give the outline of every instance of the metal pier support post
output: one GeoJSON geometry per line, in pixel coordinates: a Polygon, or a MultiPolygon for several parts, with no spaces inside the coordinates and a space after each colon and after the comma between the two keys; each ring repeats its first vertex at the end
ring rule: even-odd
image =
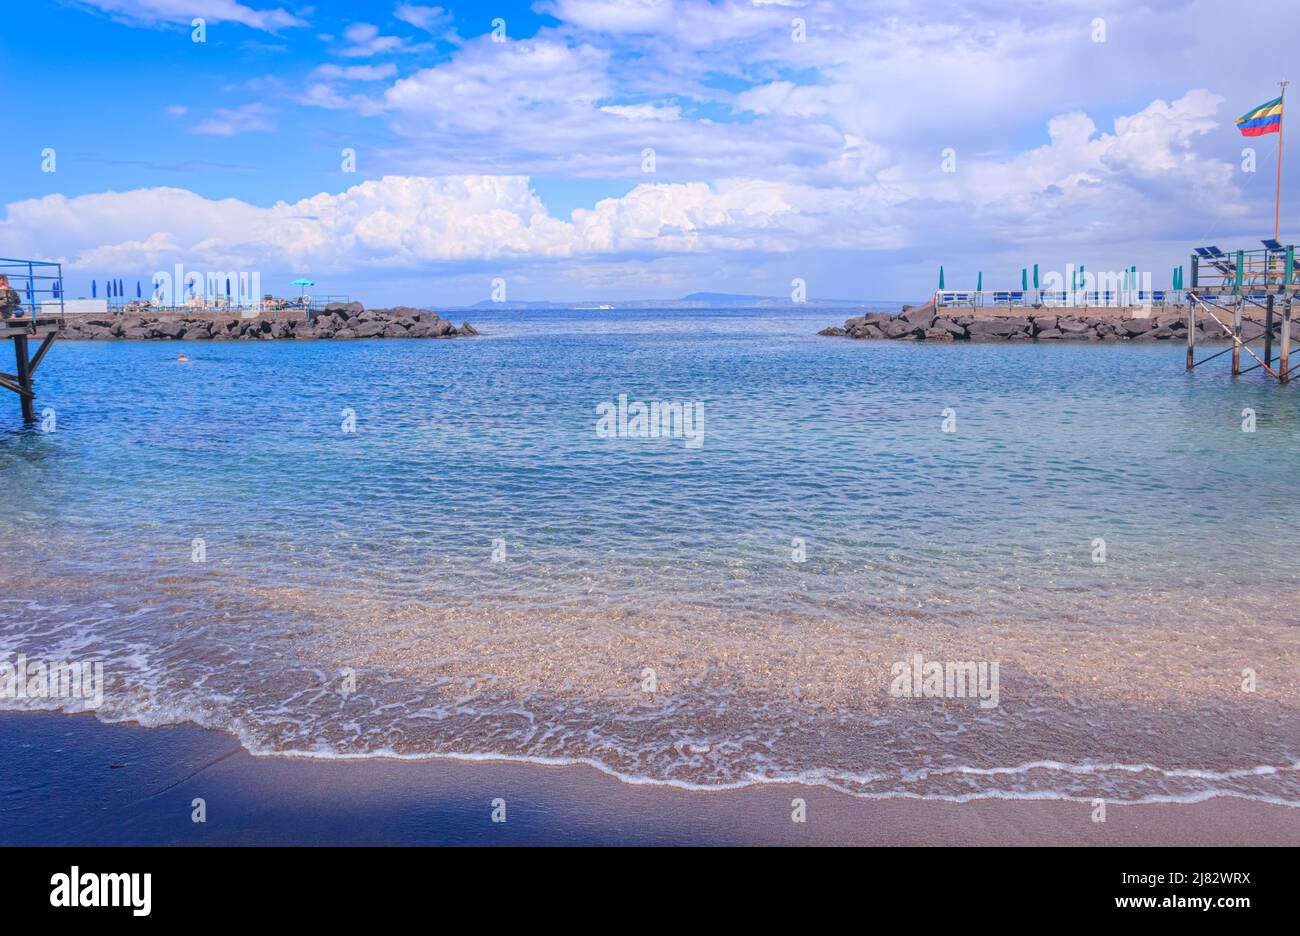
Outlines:
{"type": "Polygon", "coordinates": [[[1240,375],[1241,371],[1240,361],[1241,351],[1242,317],[1242,302],[1237,302],[1234,306],[1234,318],[1233,333],[1234,343],[1232,353],[1232,376],[1240,375]]]}
{"type": "Polygon", "coordinates": [[[1272,368],[1272,352],[1274,317],[1274,296],[1271,294],[1267,296],[1265,319],[1264,350],[1263,360],[1266,366],[1272,368]]]}
{"type": "Polygon", "coordinates": [[[32,382],[28,352],[28,339],[26,334],[14,334],[12,339],[14,347],[16,360],[16,375],[18,385],[27,392],[20,395],[23,421],[30,423],[36,420],[32,390],[32,382]]]}
{"type": "Polygon", "coordinates": [[[1283,306],[1282,323],[1280,342],[1279,378],[1282,383],[1288,382],[1291,315],[1291,300],[1288,296],[1283,306]]]}
{"type": "Polygon", "coordinates": [[[1189,371],[1193,369],[1194,365],[1195,331],[1196,326],[1195,315],[1195,307],[1194,303],[1189,303],[1187,311],[1187,338],[1186,367],[1189,371]]]}

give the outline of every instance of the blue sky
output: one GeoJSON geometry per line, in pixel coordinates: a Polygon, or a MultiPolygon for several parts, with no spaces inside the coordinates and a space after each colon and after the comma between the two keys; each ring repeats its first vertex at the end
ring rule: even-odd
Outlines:
{"type": "MultiPolygon", "coordinates": [[[[258,271],[271,292],[299,275],[372,303],[464,305],[487,297],[494,277],[504,278],[514,299],[666,298],[700,290],[786,295],[794,278],[806,280],[810,298],[919,298],[932,290],[940,262],[957,284],[983,270],[988,285],[1013,284],[1026,263],[1057,270],[1074,261],[1102,271],[1137,264],[1157,283],[1199,242],[1247,245],[1270,233],[1275,139],[1242,140],[1232,118],[1273,96],[1300,20],[1295,4],[1246,0],[1233,16],[1252,44],[1224,42],[1219,6],[1197,0],[1062,0],[1049,4],[914,2],[832,3],[815,0],[560,0],[462,5],[319,3],[309,6],[262,0],[64,0],[8,8],[0,45],[8,71],[10,143],[0,151],[0,253],[65,261],[72,295],[109,275],[143,279],[180,261],[189,269],[258,271]],[[204,18],[205,42],[192,42],[194,16],[204,18]],[[1256,147],[1255,172],[1245,171],[1245,145],[1256,147]]],[[[1283,233],[1294,231],[1295,171],[1284,188],[1283,233]]]]}

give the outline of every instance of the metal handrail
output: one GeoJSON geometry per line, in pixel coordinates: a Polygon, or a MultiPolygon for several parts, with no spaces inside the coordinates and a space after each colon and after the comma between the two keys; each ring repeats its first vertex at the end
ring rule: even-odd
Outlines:
{"type": "Polygon", "coordinates": [[[60,262],[12,258],[0,258],[0,271],[8,280],[11,287],[19,294],[19,304],[14,318],[26,318],[30,324],[39,319],[57,318],[61,327],[65,322],[64,295],[62,271],[60,262]]]}

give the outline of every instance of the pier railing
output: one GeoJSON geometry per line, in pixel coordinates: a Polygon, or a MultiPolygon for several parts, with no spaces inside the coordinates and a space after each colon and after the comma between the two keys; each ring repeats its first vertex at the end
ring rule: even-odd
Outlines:
{"type": "Polygon", "coordinates": [[[157,299],[117,297],[105,300],[76,300],[72,303],[97,301],[103,304],[97,314],[178,315],[201,318],[205,315],[230,315],[236,312],[246,317],[283,312],[287,314],[306,311],[310,318],[332,304],[346,304],[351,301],[348,295],[336,295],[277,298],[269,295],[255,301],[236,301],[224,296],[212,297],[195,296],[183,304],[160,304],[157,299]]]}
{"type": "Polygon", "coordinates": [[[1294,245],[1283,245],[1274,240],[1269,240],[1262,249],[1224,252],[1217,247],[1198,247],[1191,257],[1191,289],[1205,295],[1229,295],[1253,297],[1295,293],[1300,282],[1300,269],[1294,245]]]}
{"type": "Polygon", "coordinates": [[[1043,307],[1049,308],[1120,309],[1136,307],[1171,307],[1186,304],[1186,293],[1182,290],[1058,291],[1038,290],[1004,291],[976,290],[940,290],[935,295],[935,306],[942,308],[961,307],[970,308],[1008,309],[1043,307]]]}
{"type": "Polygon", "coordinates": [[[335,304],[346,304],[350,301],[350,297],[345,295],[326,295],[320,296],[308,297],[307,309],[314,313],[323,311],[328,305],[335,304]]]}
{"type": "Polygon", "coordinates": [[[19,304],[8,324],[24,321],[30,323],[38,319],[57,319],[61,328],[65,317],[61,264],[56,262],[4,258],[0,258],[0,275],[4,275],[18,295],[19,304]]]}

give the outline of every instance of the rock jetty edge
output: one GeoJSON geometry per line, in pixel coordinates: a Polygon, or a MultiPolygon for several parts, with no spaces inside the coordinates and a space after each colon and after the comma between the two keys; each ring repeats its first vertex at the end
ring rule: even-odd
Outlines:
{"type": "Polygon", "coordinates": [[[67,339],[98,340],[246,340],[416,338],[450,338],[475,336],[479,334],[467,321],[457,327],[434,312],[404,306],[367,310],[358,302],[332,304],[310,317],[300,310],[289,313],[263,313],[249,319],[226,313],[201,313],[119,314],[69,318],[60,336],[67,339]]]}

